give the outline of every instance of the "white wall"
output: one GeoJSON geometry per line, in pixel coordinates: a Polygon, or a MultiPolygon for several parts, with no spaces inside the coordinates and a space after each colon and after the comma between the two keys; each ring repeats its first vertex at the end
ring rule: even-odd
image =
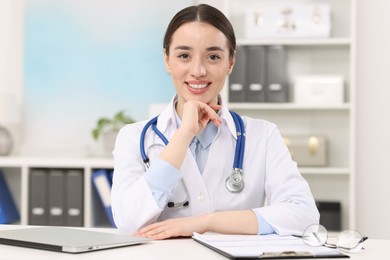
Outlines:
{"type": "Polygon", "coordinates": [[[21,102],[22,94],[22,48],[23,40],[22,42],[23,24],[23,15],[22,0],[1,0],[0,3],[0,92],[6,92],[15,94],[21,102]]]}
{"type": "Polygon", "coordinates": [[[356,202],[357,229],[370,237],[390,239],[390,118],[389,114],[390,108],[390,0],[357,0],[357,108],[356,112],[357,117],[356,134],[357,139],[356,164],[357,173],[356,202]]]}
{"type": "Polygon", "coordinates": [[[6,93],[7,98],[15,98],[17,103],[16,108],[13,114],[16,116],[13,120],[17,120],[20,122],[9,123],[4,126],[10,131],[13,138],[13,149],[12,153],[18,153],[20,149],[22,140],[21,129],[21,124],[20,120],[23,103],[23,66],[22,62],[23,56],[23,3],[22,5],[23,0],[0,0],[0,95],[6,93]]]}

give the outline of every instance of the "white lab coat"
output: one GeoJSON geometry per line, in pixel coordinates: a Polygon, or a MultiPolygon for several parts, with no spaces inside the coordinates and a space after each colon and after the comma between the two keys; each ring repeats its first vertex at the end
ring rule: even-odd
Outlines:
{"type": "MultiPolygon", "coordinates": [[[[292,159],[276,126],[268,121],[243,117],[246,130],[246,142],[244,158],[243,173],[245,184],[243,191],[239,193],[231,193],[226,189],[225,180],[232,172],[236,141],[236,132],[234,122],[227,108],[223,106],[221,110],[222,125],[218,129],[218,133],[210,148],[206,165],[202,175],[199,171],[192,153],[188,150],[181,168],[182,179],[186,186],[189,194],[189,207],[183,208],[159,208],[143,176],[145,169],[139,150],[140,134],[147,121],[128,125],[121,129],[118,135],[113,153],[115,160],[112,194],[112,207],[114,219],[117,227],[131,233],[148,224],[165,219],[203,214],[216,211],[252,209],[257,210],[268,223],[272,225],[279,234],[301,234],[306,227],[319,222],[319,214],[317,209],[308,184],[300,174],[296,164],[292,159]]],[[[177,128],[172,102],[159,116],[157,127],[169,140],[177,128]]],[[[152,165],[154,160],[163,148],[163,141],[150,129],[147,133],[145,139],[145,147],[152,165]]],[[[179,182],[171,201],[183,201],[183,185],[179,182]]]]}

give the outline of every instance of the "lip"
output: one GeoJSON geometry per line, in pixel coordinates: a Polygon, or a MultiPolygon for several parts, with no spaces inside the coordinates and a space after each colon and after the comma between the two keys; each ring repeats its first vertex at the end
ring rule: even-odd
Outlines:
{"type": "Polygon", "coordinates": [[[196,94],[201,94],[207,91],[208,90],[211,83],[210,81],[185,81],[187,88],[191,93],[196,94]]]}

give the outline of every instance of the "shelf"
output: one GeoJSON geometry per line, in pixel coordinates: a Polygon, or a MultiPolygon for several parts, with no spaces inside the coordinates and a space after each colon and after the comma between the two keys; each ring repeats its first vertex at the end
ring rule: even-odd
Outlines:
{"type": "Polygon", "coordinates": [[[231,109],[256,110],[349,110],[350,108],[350,104],[346,103],[341,105],[336,106],[334,105],[324,106],[326,105],[321,106],[315,105],[303,105],[292,103],[229,103],[229,108],[231,109]]]}
{"type": "Polygon", "coordinates": [[[350,173],[350,169],[345,167],[299,167],[301,174],[306,175],[344,175],[348,176],[350,173]]]}
{"type": "Polygon", "coordinates": [[[94,168],[114,168],[114,160],[108,157],[94,158],[71,158],[49,157],[14,157],[0,157],[0,167],[19,167],[23,166],[30,167],[42,167],[65,168],[83,168],[87,167],[94,168]]]}
{"type": "Polygon", "coordinates": [[[313,38],[273,38],[271,39],[237,39],[237,45],[294,45],[299,46],[303,45],[312,46],[329,46],[334,45],[341,46],[343,45],[348,46],[352,43],[350,38],[317,38],[319,39],[313,38]]]}

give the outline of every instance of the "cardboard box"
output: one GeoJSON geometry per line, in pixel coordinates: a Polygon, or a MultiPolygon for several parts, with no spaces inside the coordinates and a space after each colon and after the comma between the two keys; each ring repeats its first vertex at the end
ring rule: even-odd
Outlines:
{"type": "Polygon", "coordinates": [[[344,103],[344,77],[340,75],[312,75],[308,76],[300,76],[295,78],[293,83],[294,93],[294,102],[298,104],[313,105],[340,105],[344,103]]]}

